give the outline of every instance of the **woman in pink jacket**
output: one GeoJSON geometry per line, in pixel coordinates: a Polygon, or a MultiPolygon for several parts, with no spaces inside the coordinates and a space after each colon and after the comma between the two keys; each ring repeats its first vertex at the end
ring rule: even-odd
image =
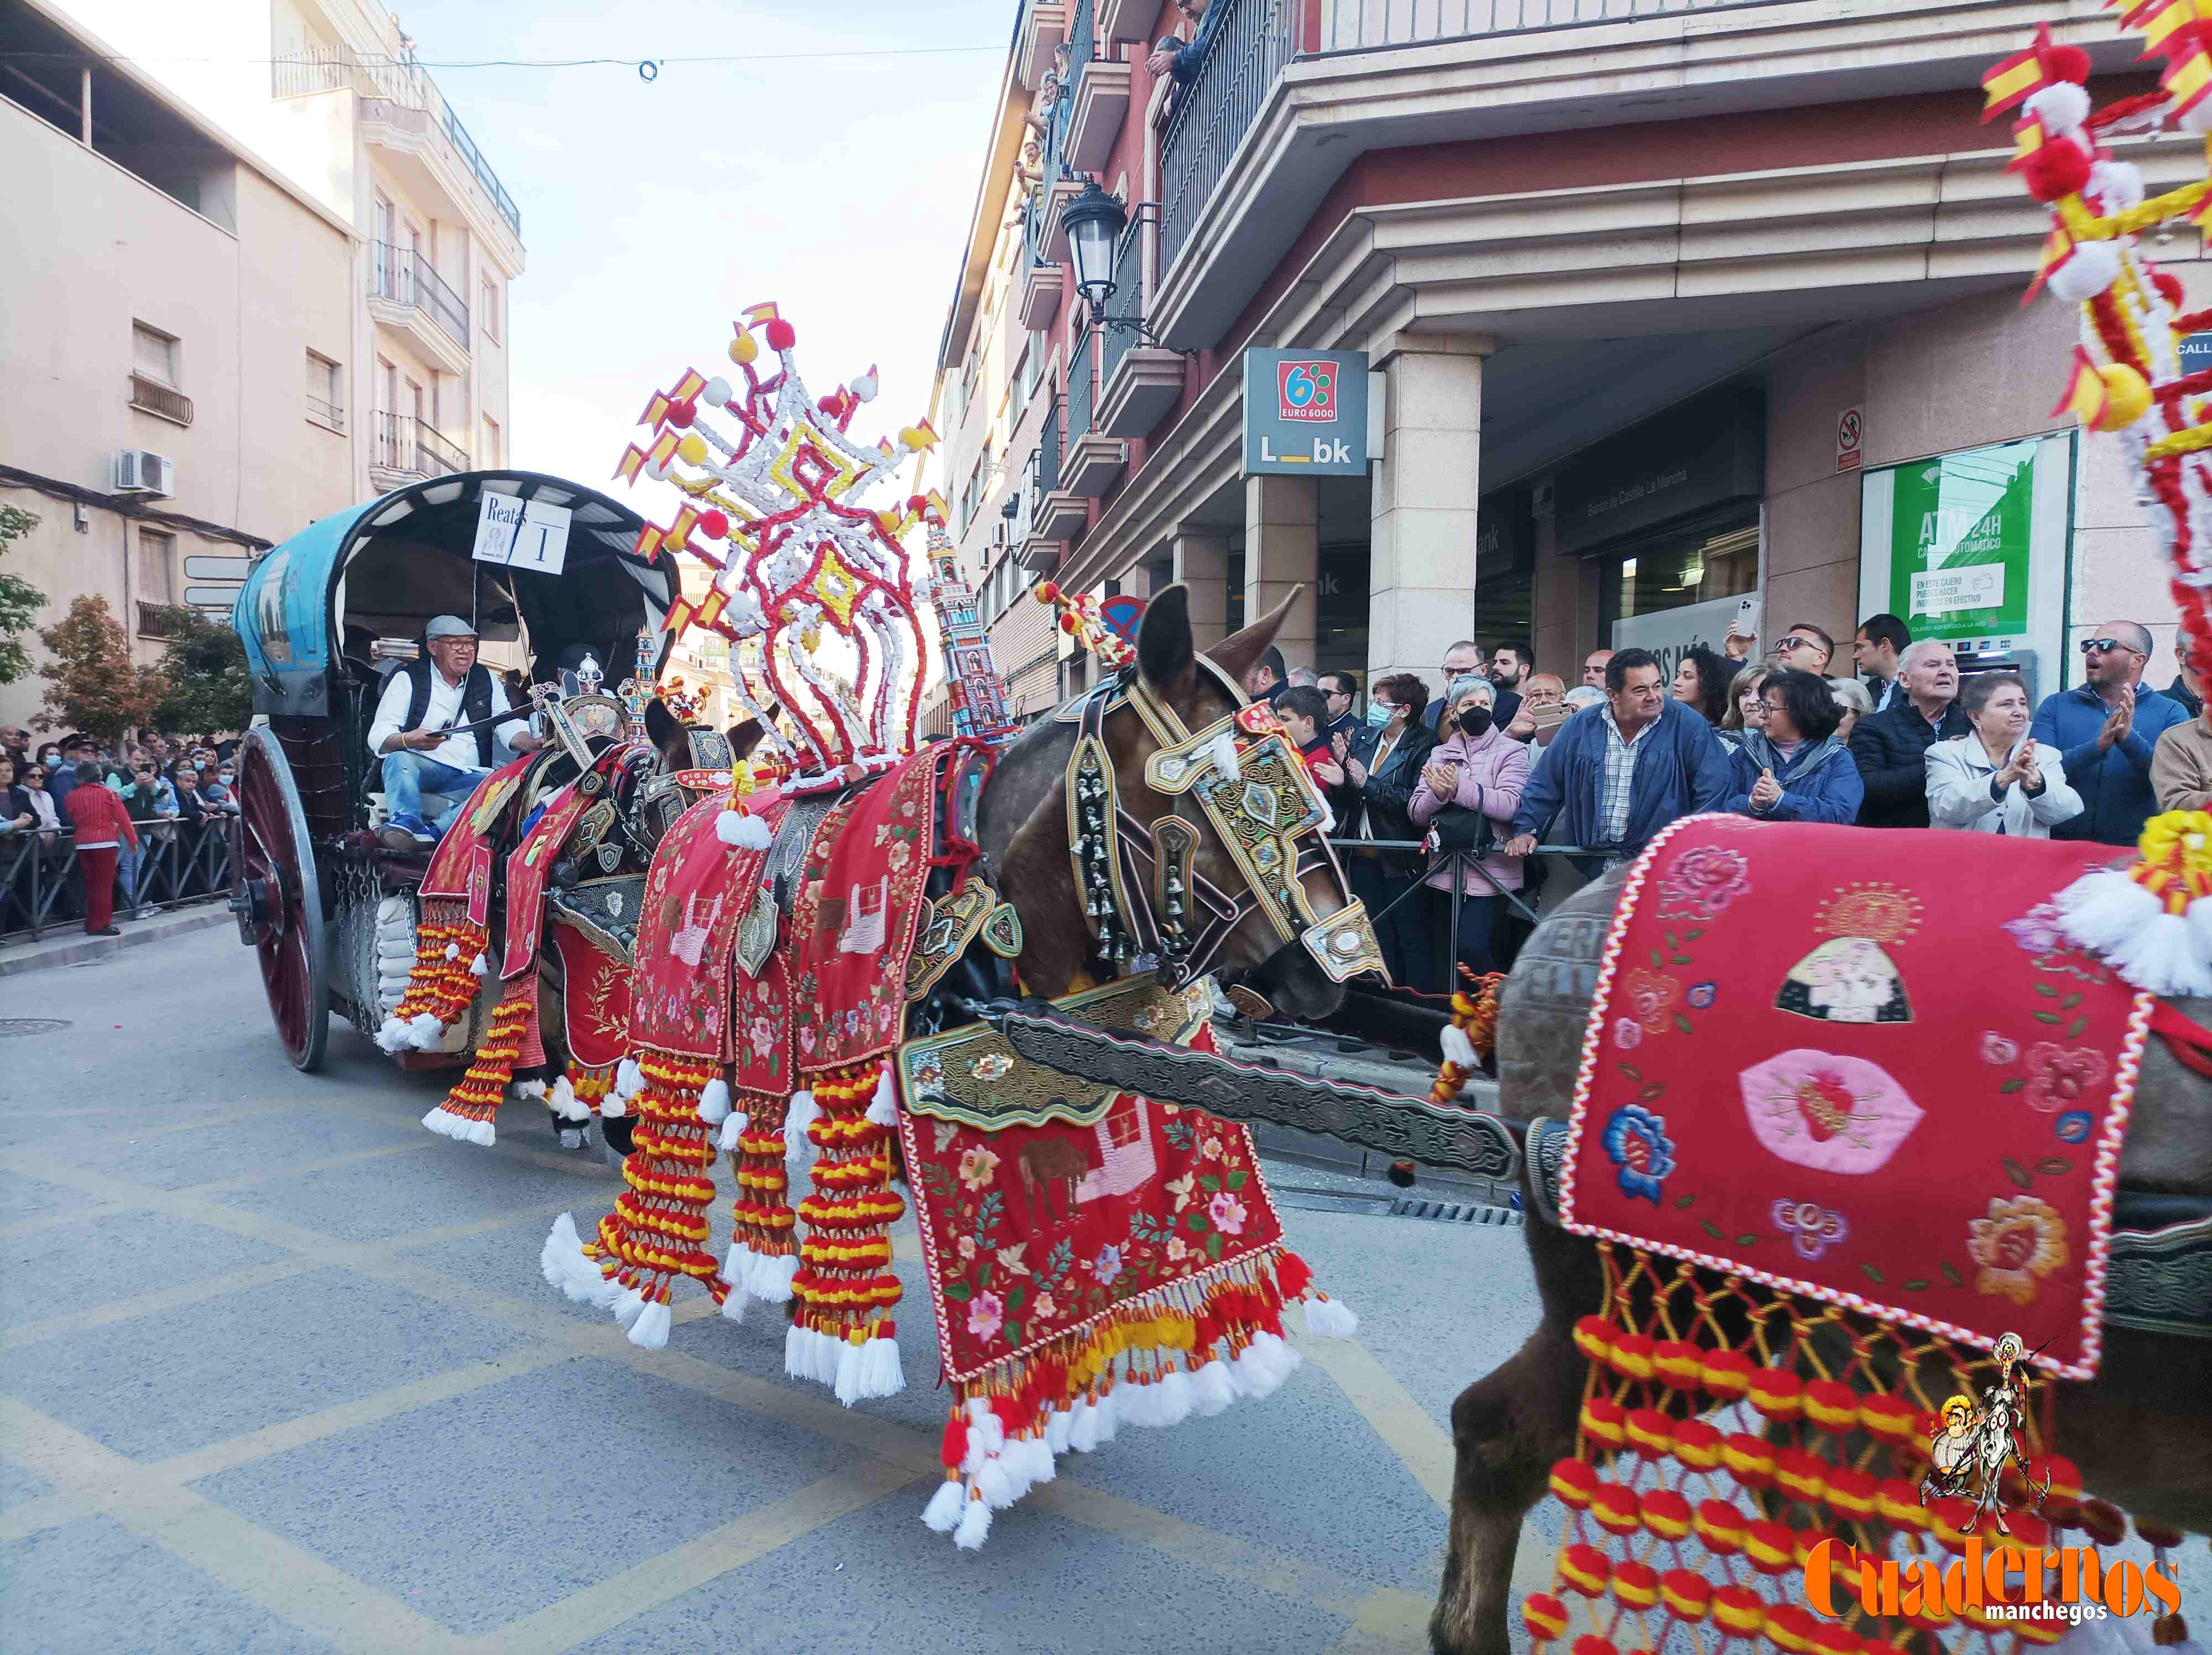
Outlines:
{"type": "MultiPolygon", "coordinates": [[[[1449,715],[1440,727],[1449,733],[1431,753],[1408,807],[1412,821],[1425,830],[1449,806],[1456,806],[1486,819],[1492,836],[1501,841],[1508,833],[1527,781],[1530,760],[1528,748],[1493,723],[1494,690],[1488,680],[1476,674],[1453,678],[1448,691],[1449,715]]],[[[1497,969],[1491,939],[1505,906],[1499,891],[1518,891],[1522,884],[1522,859],[1494,851],[1481,857],[1479,867],[1460,866],[1462,892],[1456,940],[1456,958],[1478,975],[1497,969]]],[[[1438,932],[1449,932],[1452,871],[1443,868],[1425,881],[1439,896],[1431,898],[1438,932]]]]}

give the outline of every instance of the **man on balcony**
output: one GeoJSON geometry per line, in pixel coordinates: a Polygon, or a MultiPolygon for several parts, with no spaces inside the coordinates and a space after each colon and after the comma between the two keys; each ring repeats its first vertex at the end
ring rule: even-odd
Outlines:
{"type": "Polygon", "coordinates": [[[1176,0],[1176,9],[1194,27],[1193,39],[1184,43],[1174,36],[1163,37],[1146,63],[1152,76],[1171,75],[1177,86],[1174,95],[1178,102],[1200,71],[1221,21],[1230,9],[1229,0],[1210,4],[1209,0],[1176,0]]]}
{"type": "Polygon", "coordinates": [[[497,677],[477,661],[477,639],[471,627],[458,616],[441,615],[430,620],[424,632],[428,658],[406,663],[387,678],[368,739],[372,752],[380,756],[389,821],[382,834],[386,844],[396,851],[434,846],[473,789],[493,768],[495,735],[518,755],[539,746],[497,677]],[[424,793],[443,795],[448,801],[434,829],[422,816],[424,793]]]}

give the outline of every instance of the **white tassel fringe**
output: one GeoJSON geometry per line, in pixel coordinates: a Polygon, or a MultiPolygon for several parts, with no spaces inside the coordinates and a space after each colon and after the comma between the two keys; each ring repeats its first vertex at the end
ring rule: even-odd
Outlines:
{"type": "Polygon", "coordinates": [[[1358,1316],[1340,1300],[1327,1298],[1316,1293],[1304,1301],[1306,1327],[1310,1335],[1348,1340],[1357,1333],[1358,1316]]]}
{"type": "Polygon", "coordinates": [[[727,1118],[730,1110],[730,1090],[726,1081],[718,1075],[708,1081],[701,1093],[696,1106],[698,1117],[702,1123],[712,1126],[717,1125],[727,1118]]]}
{"type": "Polygon", "coordinates": [[[965,1506],[969,1503],[964,1482],[954,1477],[942,1482],[926,1506],[921,1519],[932,1530],[942,1534],[951,1533],[960,1521],[965,1506]]]}

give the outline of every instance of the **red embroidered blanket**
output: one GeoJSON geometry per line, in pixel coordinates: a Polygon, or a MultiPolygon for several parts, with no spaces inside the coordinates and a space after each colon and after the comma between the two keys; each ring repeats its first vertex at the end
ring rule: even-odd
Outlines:
{"type": "Polygon", "coordinates": [[[2151,1003],[2059,935],[2051,897],[2112,851],[2093,845],[1754,822],[1704,816],[1676,824],[1654,842],[1629,873],[1605,952],[1584,1046],[1560,1199],[1565,1225],[1985,1346],[2009,1329],[2069,1378],[2096,1370],[2113,1183],[2151,1003]]]}
{"type": "Polygon", "coordinates": [[[564,986],[562,1005],[565,1042],[575,1063],[598,1069],[616,1064],[627,1052],[627,1029],[630,1013],[629,962],[603,948],[573,926],[556,922],[547,929],[548,940],[562,962],[564,986]]]}
{"type": "MultiPolygon", "coordinates": [[[[491,858],[487,831],[474,826],[479,808],[536,759],[536,753],[519,757],[489,774],[474,790],[434,851],[420,888],[420,896],[469,899],[476,906],[471,870],[479,867],[487,897],[491,858]]],[[[482,924],[482,914],[472,916],[482,924]]]]}
{"type": "Polygon", "coordinates": [[[794,980],[791,1004],[800,1070],[808,1075],[854,1064],[892,1050],[902,1035],[905,964],[911,952],[929,866],[939,764],[950,749],[935,745],[905,759],[883,779],[834,806],[814,833],[791,921],[788,961],[794,980]]]}
{"type": "MultiPolygon", "coordinates": [[[[727,1062],[731,1060],[733,958],[737,930],[754,897],[768,852],[727,844],[717,835],[716,820],[726,803],[711,796],[691,806],[669,831],[653,860],[634,949],[630,1032],[632,1046],[727,1062]]],[[[773,829],[788,809],[787,800],[769,794],[751,800],[751,809],[773,829]]]]}

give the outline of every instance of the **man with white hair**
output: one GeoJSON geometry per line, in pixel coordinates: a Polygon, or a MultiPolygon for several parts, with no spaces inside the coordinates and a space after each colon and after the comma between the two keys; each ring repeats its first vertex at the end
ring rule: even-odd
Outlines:
{"type": "Polygon", "coordinates": [[[387,678],[368,738],[370,751],[380,758],[389,820],[382,838],[392,849],[427,849],[434,845],[469,793],[494,767],[494,740],[496,734],[517,754],[538,748],[523,715],[515,714],[501,679],[477,660],[477,640],[474,628],[458,616],[441,615],[430,620],[424,632],[426,657],[407,663],[387,678]],[[442,794],[452,801],[435,828],[423,819],[422,794],[442,794]]]}
{"type": "Polygon", "coordinates": [[[1857,719],[1848,744],[1863,783],[1863,797],[1857,820],[1862,826],[1929,828],[1930,820],[1926,794],[1926,751],[1935,742],[1965,736],[1970,727],[1957,703],[1960,679],[1955,657],[1948,642],[1926,638],[1909,645],[1898,660],[1897,683],[1900,691],[1881,712],[1857,719]]]}

